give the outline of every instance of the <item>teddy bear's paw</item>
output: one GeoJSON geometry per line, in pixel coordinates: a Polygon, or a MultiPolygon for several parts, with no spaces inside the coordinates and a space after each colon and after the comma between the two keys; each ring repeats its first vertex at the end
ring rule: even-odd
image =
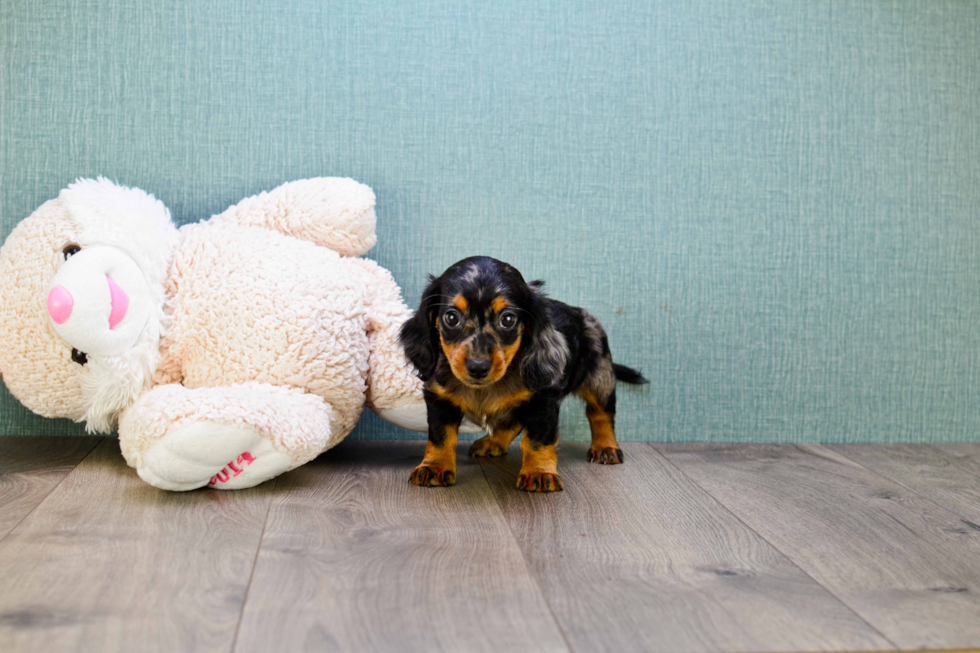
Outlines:
{"type": "Polygon", "coordinates": [[[255,486],[284,472],[291,466],[292,460],[287,454],[277,451],[269,440],[251,428],[205,421],[200,421],[167,434],[152,446],[143,456],[143,465],[137,468],[138,475],[149,484],[165,490],[182,491],[208,486],[218,489],[240,489],[255,486]]]}

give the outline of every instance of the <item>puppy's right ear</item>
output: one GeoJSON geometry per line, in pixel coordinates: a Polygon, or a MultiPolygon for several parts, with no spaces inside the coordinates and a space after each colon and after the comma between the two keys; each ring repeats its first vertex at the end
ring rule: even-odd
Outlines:
{"type": "Polygon", "coordinates": [[[412,317],[402,325],[399,338],[408,359],[416,368],[419,377],[425,382],[435,373],[440,347],[436,325],[442,284],[441,278],[436,278],[430,275],[428,285],[423,293],[419,308],[412,317]]]}

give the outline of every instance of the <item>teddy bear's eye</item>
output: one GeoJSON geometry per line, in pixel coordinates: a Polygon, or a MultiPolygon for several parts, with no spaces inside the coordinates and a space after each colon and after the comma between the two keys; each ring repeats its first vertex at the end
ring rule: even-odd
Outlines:
{"type": "Polygon", "coordinates": [[[77,349],[73,348],[72,351],[71,357],[74,362],[82,366],[84,366],[87,362],[87,355],[77,349]]]}
{"type": "Polygon", "coordinates": [[[66,260],[81,250],[80,246],[74,244],[70,244],[65,246],[63,250],[63,255],[66,260]]]}

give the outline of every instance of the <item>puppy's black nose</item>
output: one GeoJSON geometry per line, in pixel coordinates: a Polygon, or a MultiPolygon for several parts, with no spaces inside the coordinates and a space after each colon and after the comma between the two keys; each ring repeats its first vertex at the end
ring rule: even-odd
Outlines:
{"type": "Polygon", "coordinates": [[[492,366],[490,359],[469,359],[466,363],[466,369],[468,374],[475,379],[481,379],[487,376],[492,366]]]}

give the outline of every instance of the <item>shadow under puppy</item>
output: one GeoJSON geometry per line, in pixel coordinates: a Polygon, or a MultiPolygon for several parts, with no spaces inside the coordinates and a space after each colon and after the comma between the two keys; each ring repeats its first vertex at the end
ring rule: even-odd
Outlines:
{"type": "Polygon", "coordinates": [[[458,429],[464,416],[488,428],[488,434],[474,442],[469,451],[470,456],[497,456],[505,454],[510,443],[524,430],[521,446],[523,460],[516,488],[540,493],[562,490],[555,447],[558,440],[559,408],[563,398],[575,392],[586,402],[592,437],[588,461],[614,465],[625,460],[614,434],[617,380],[635,384],[647,383],[638,371],[613,363],[605,330],[589,312],[543,296],[541,281],[526,282],[518,270],[504,262],[483,256],[467,258],[454,264],[438,278],[431,278],[415,316],[403,325],[399,336],[406,353],[424,383],[429,433],[424,461],[411,473],[410,482],[426,487],[455,484],[458,429]]]}

